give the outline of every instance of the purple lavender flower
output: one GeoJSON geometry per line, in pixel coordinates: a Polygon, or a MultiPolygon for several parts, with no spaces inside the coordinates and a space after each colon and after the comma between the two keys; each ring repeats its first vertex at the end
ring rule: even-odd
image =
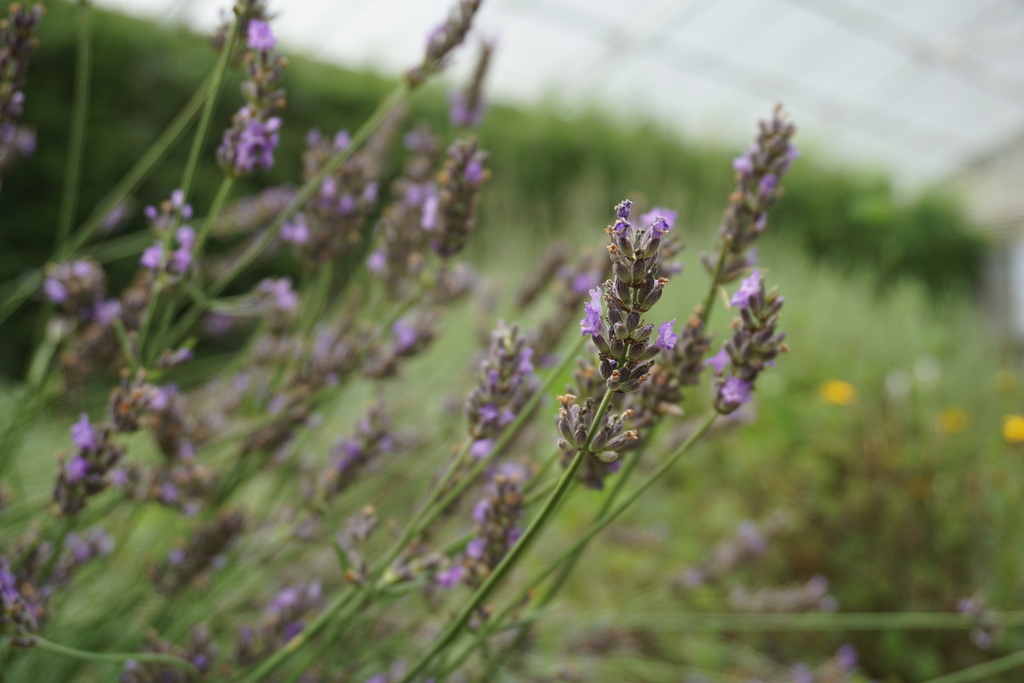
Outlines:
{"type": "Polygon", "coordinates": [[[758,269],[754,269],[749,277],[744,279],[741,283],[739,288],[730,301],[731,306],[743,309],[747,308],[751,297],[756,296],[760,290],[762,279],[761,273],[758,269]]]}
{"type": "Polygon", "coordinates": [[[273,49],[276,45],[276,39],[273,34],[269,25],[265,22],[253,19],[249,23],[247,33],[247,45],[251,49],[265,52],[273,49]]]}
{"type": "Polygon", "coordinates": [[[151,246],[144,250],[140,260],[140,265],[148,269],[154,270],[159,268],[162,259],[163,251],[163,242],[157,241],[151,246]]]}
{"type": "Polygon", "coordinates": [[[301,245],[307,244],[310,240],[310,231],[304,215],[300,211],[290,220],[283,225],[280,232],[281,239],[292,244],[301,245]]]}
{"type": "Polygon", "coordinates": [[[453,90],[448,93],[449,113],[449,121],[455,126],[463,128],[473,128],[479,124],[487,108],[486,102],[482,98],[477,100],[473,105],[467,102],[465,95],[461,92],[453,90]]]}
{"type": "Polygon", "coordinates": [[[480,159],[475,158],[466,165],[465,174],[466,181],[472,185],[478,185],[482,183],[486,177],[484,165],[480,159]]]}
{"type": "Polygon", "coordinates": [[[422,210],[421,227],[425,230],[432,231],[436,228],[438,215],[439,199],[435,193],[426,197],[422,203],[422,210]]]}
{"type": "Polygon", "coordinates": [[[469,423],[469,434],[474,440],[470,453],[477,458],[485,457],[492,451],[494,441],[515,418],[536,388],[536,379],[533,375],[533,350],[526,345],[516,326],[509,327],[500,322],[493,334],[487,358],[481,364],[478,384],[470,393],[466,402],[465,412],[469,423]]]}
{"type": "Polygon", "coordinates": [[[88,472],[89,464],[87,460],[80,456],[75,456],[65,467],[65,472],[69,482],[74,483],[81,481],[85,477],[88,472]]]}
{"type": "Polygon", "coordinates": [[[217,153],[218,162],[225,171],[236,177],[244,177],[258,170],[268,170],[274,165],[274,152],[279,143],[281,120],[276,114],[285,104],[284,92],[276,88],[286,61],[270,51],[275,46],[275,40],[267,24],[261,20],[254,19],[249,22],[248,29],[249,47],[253,50],[249,64],[249,79],[243,83],[242,89],[247,101],[236,113],[232,119],[232,125],[225,131],[217,153]]]}
{"type": "Polygon", "coordinates": [[[274,306],[280,311],[291,312],[296,310],[299,302],[297,294],[292,290],[291,278],[266,278],[257,284],[257,291],[267,296],[274,306]]]}
{"type": "Polygon", "coordinates": [[[96,433],[86,413],[82,413],[78,422],[73,425],[71,429],[72,441],[80,448],[84,450],[94,450],[96,447],[96,433]]]}
{"type": "Polygon", "coordinates": [[[52,303],[64,303],[68,298],[68,293],[66,288],[56,279],[51,277],[46,279],[43,286],[43,292],[52,303]]]}
{"type": "Polygon", "coordinates": [[[724,372],[725,367],[731,363],[731,359],[725,346],[723,345],[719,352],[705,361],[705,365],[713,367],[715,373],[720,374],[724,372]]]}
{"type": "Polygon", "coordinates": [[[674,228],[678,213],[671,209],[660,207],[654,207],[648,212],[641,215],[640,219],[642,224],[652,226],[652,231],[656,232],[655,236],[659,238],[674,228]]]}
{"type": "Polygon", "coordinates": [[[116,299],[107,299],[109,300],[100,301],[95,304],[93,308],[93,320],[102,327],[109,326],[113,321],[121,316],[122,308],[120,301],[116,299]]]}
{"type": "Polygon", "coordinates": [[[451,567],[438,573],[435,577],[436,583],[443,588],[450,589],[455,587],[462,581],[466,574],[466,568],[460,564],[453,564],[451,567]]]}
{"type": "Polygon", "coordinates": [[[581,321],[580,325],[581,331],[581,336],[589,335],[593,336],[602,334],[602,293],[600,287],[589,290],[591,301],[585,305],[585,317],[581,321]]]}
{"type": "Polygon", "coordinates": [[[751,397],[752,384],[735,377],[730,377],[725,382],[719,393],[721,399],[724,404],[736,407],[749,401],[751,397]]]}
{"type": "Polygon", "coordinates": [[[398,319],[392,326],[392,335],[394,339],[396,353],[401,353],[415,346],[418,339],[418,334],[414,326],[402,319],[398,319]]]}
{"type": "Polygon", "coordinates": [[[376,250],[369,255],[366,262],[367,267],[370,272],[379,275],[384,273],[387,265],[385,252],[380,250],[376,250]]]}
{"type": "Polygon", "coordinates": [[[480,459],[488,455],[493,449],[494,443],[493,439],[488,438],[486,439],[479,439],[474,441],[470,449],[470,454],[473,458],[480,459]]]}
{"type": "Polygon", "coordinates": [[[672,349],[678,341],[678,336],[672,332],[674,327],[675,319],[661,323],[658,329],[658,337],[654,346],[664,350],[672,349]]]}
{"type": "Polygon", "coordinates": [[[851,671],[856,667],[858,659],[858,655],[856,647],[850,643],[846,643],[839,648],[835,655],[836,662],[841,669],[847,672],[851,671]]]}

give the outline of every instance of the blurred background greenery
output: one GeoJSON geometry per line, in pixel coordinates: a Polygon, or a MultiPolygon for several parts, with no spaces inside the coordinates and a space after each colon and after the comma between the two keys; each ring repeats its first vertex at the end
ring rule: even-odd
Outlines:
{"type": "MultiPolygon", "coordinates": [[[[846,642],[857,645],[863,672],[884,681],[920,681],[1024,647],[1019,630],[1002,633],[988,652],[975,646],[966,631],[886,629],[695,633],[687,624],[690,612],[729,612],[729,592],[739,586],[759,588],[793,585],[824,575],[841,612],[955,612],[960,598],[978,594],[996,609],[1016,609],[1024,586],[1020,545],[1023,437],[1012,417],[1023,412],[1024,393],[1008,352],[1001,348],[976,304],[984,246],[968,229],[959,207],[944,188],[927,189],[915,197],[896,196],[891,179],[831,162],[807,148],[791,174],[759,253],[769,284],[781,286],[787,300],[782,320],[793,352],[765,377],[749,424],[712,440],[590,550],[543,633],[539,669],[569,660],[590,680],[682,680],[686,672],[703,672],[713,680],[799,660],[820,661],[846,642]],[[746,520],[764,520],[781,510],[789,521],[760,560],[682,599],[672,589],[673,580],[746,520]]],[[[598,245],[611,206],[622,198],[679,209],[688,266],[665,299],[685,319],[707,281],[695,255],[713,245],[717,219],[732,185],[731,159],[741,151],[680,138],[653,125],[624,129],[594,111],[569,121],[552,112],[494,106],[479,132],[493,169],[471,258],[488,277],[494,306],[485,311],[471,305],[452,312],[448,330],[488,330],[499,315],[512,319],[515,287],[555,237],[576,245],[598,245]]],[[[214,55],[202,38],[100,11],[95,12],[95,66],[79,220],[85,217],[187,100],[213,63],[214,55]]],[[[74,20],[68,4],[51,2],[31,69],[23,121],[38,127],[39,151],[5,181],[0,197],[0,284],[46,261],[52,252],[73,74],[74,20]]],[[[277,165],[267,178],[250,181],[238,192],[297,181],[306,130],[355,129],[395,83],[385,77],[294,59],[284,77],[289,100],[277,165]]],[[[84,648],[131,649],[132,633],[112,624],[98,632],[83,627],[103,623],[103,601],[116,603],[121,577],[143,571],[139,558],[165,550],[163,540],[134,535],[117,551],[126,568],[95,583],[98,592],[60,597],[55,640],[84,648]]],[[[451,334],[407,371],[408,381],[425,388],[459,377],[450,397],[457,402],[471,383],[476,334],[451,334]]],[[[45,503],[58,451],[77,406],[65,405],[56,423],[36,426],[25,443],[17,474],[29,483],[27,498],[45,503]]],[[[0,376],[20,380],[39,320],[32,305],[6,323],[0,341],[0,376]]],[[[392,467],[357,492],[357,502],[378,501],[384,511],[401,508],[386,500],[430,469],[392,467]]],[[[138,207],[161,200],[175,184],[186,153],[183,145],[152,175],[135,197],[138,207]]],[[[438,87],[416,98],[413,116],[446,127],[444,92],[438,87]]],[[[208,206],[219,182],[211,138],[193,204],[208,206]]],[[[570,534],[592,516],[599,501],[581,490],[559,532],[570,534]]],[[[239,103],[236,79],[226,86],[215,121],[226,122],[239,103]]],[[[110,264],[113,289],[127,281],[137,262],[134,255],[110,264]]],[[[102,671],[68,661],[60,674],[101,680],[102,671]]],[[[540,545],[534,565],[558,552],[557,537],[540,545]]],[[[351,405],[335,405],[330,424],[351,422],[351,405]]],[[[240,621],[229,597],[219,604],[227,621],[240,621]]],[[[706,390],[699,387],[687,403],[698,415],[706,390]]],[[[124,230],[145,228],[138,208],[124,230]]],[[[727,311],[717,311],[718,339],[724,337],[727,311]]],[[[168,516],[152,510],[152,529],[168,523],[168,516]]],[[[395,401],[402,405],[405,387],[390,387],[395,401]]]]}

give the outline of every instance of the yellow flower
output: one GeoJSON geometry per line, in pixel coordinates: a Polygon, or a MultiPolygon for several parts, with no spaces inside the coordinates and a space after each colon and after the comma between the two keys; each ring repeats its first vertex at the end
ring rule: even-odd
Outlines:
{"type": "Polygon", "coordinates": [[[846,406],[851,404],[856,399],[856,390],[850,383],[840,380],[831,380],[821,385],[820,390],[820,394],[824,401],[833,405],[846,406]]]}
{"type": "Polygon", "coordinates": [[[1005,415],[1004,419],[1002,431],[1003,438],[1010,444],[1019,444],[1024,443],[1024,416],[1014,415],[1005,415]]]}
{"type": "Polygon", "coordinates": [[[969,424],[969,418],[964,410],[957,408],[941,411],[938,417],[936,423],[939,432],[950,435],[959,433],[965,430],[969,424]]]}

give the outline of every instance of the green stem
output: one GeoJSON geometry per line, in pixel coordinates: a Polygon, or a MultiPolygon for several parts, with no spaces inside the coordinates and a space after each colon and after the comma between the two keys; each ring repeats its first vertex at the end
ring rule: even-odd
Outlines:
{"type": "MultiPolygon", "coordinates": [[[[501,623],[511,615],[513,611],[529,597],[530,592],[579,551],[595,536],[617,518],[630,506],[688,451],[710,427],[718,414],[714,412],[708,416],[677,450],[670,456],[622,502],[603,517],[596,520],[588,530],[570,547],[560,556],[527,582],[524,590],[499,614],[491,619],[474,643],[470,644],[456,659],[448,671],[454,670],[464,662],[476,648],[490,636],[501,628],[501,623]]],[[[525,623],[534,620],[540,614],[536,611],[529,618],[521,620],[525,623]]]]}
{"type": "MultiPolygon", "coordinates": [[[[441,513],[472,481],[491,459],[501,452],[553,382],[562,374],[575,357],[586,339],[582,339],[570,350],[559,366],[552,371],[497,441],[490,454],[479,461],[470,474],[445,496],[441,497],[446,483],[457,469],[464,455],[460,453],[452,462],[444,475],[429,495],[422,512],[407,528],[404,534],[370,570],[371,584],[378,588],[377,583],[390,565],[406,546],[410,540],[427,528],[441,513]],[[430,501],[439,499],[438,503],[430,507],[430,501]]],[[[340,594],[305,628],[282,648],[276,651],[248,675],[239,679],[243,683],[254,683],[275,670],[307,641],[318,633],[331,619],[354,613],[363,607],[372,595],[370,591],[356,591],[353,585],[340,594]]]]}
{"type": "MultiPolygon", "coordinates": [[[[617,478],[615,485],[605,498],[599,511],[594,520],[595,524],[606,516],[612,505],[621,493],[625,484],[635,470],[641,454],[637,452],[634,457],[629,458],[625,466],[617,478]]],[[[584,545],[568,559],[560,571],[558,576],[554,579],[546,592],[538,601],[537,605],[538,609],[545,607],[560,590],[568,578],[585,549],[584,545]]]]}
{"type": "Polygon", "coordinates": [[[587,453],[581,449],[577,453],[570,465],[563,474],[555,490],[519,540],[467,602],[459,613],[449,624],[430,650],[419,660],[398,683],[407,683],[426,668],[434,658],[452,644],[474,612],[509,571],[541,529],[563,496],[568,492],[587,453]]]}
{"type": "MultiPolygon", "coordinates": [[[[212,77],[203,84],[169,126],[141,157],[101,204],[97,206],[76,232],[63,246],[64,251],[55,253],[51,260],[61,261],[67,255],[73,254],[89,240],[109,213],[147,178],[185,131],[205,100],[212,77]]],[[[0,306],[0,325],[38,290],[43,280],[42,269],[36,268],[19,277],[15,285],[13,280],[4,284],[3,289],[10,291],[3,294],[3,302],[0,306]]],[[[96,253],[95,257],[102,261],[108,260],[96,253]]],[[[134,234],[122,239],[136,238],[134,234]]],[[[102,249],[102,245],[96,248],[98,252],[102,249]]],[[[119,256],[110,256],[110,260],[119,256]]]]}
{"type": "Polygon", "coordinates": [[[929,680],[925,683],[972,683],[976,681],[990,680],[998,674],[1020,667],[1024,667],[1024,650],[1003,657],[970,667],[957,672],[929,680]]]}
{"type": "Polygon", "coordinates": [[[444,485],[454,472],[459,462],[454,461],[429,498],[423,512],[409,527],[404,535],[374,567],[374,571],[383,571],[400,553],[408,542],[432,524],[450,504],[468,488],[497,455],[501,453],[523,424],[554,381],[561,376],[569,364],[573,361],[586,340],[582,336],[557,367],[549,373],[545,380],[499,437],[490,453],[476,462],[465,478],[443,496],[444,485]],[[432,500],[439,500],[430,507],[432,500]]]}
{"type": "Polygon", "coordinates": [[[35,635],[36,647],[58,654],[86,661],[108,663],[122,663],[130,661],[160,663],[178,667],[186,670],[193,676],[197,677],[201,675],[199,670],[190,662],[184,659],[170,655],[153,653],[99,653],[82,650],[58,644],[35,635]]]}
{"type": "MultiPolygon", "coordinates": [[[[252,242],[222,277],[211,286],[209,294],[211,299],[217,296],[243,271],[256,260],[278,235],[282,226],[318,191],[325,179],[351,157],[390,114],[407,98],[411,91],[407,85],[403,84],[394,90],[352,137],[349,145],[335,153],[299,190],[294,197],[281,211],[260,237],[252,242]]],[[[203,306],[193,305],[172,330],[171,345],[184,336],[204,311],[203,306]]]]}
{"type": "MultiPolygon", "coordinates": [[[[188,203],[191,189],[198,167],[200,158],[227,69],[230,56],[237,38],[239,23],[236,16],[229,38],[217,61],[207,97],[205,101],[182,177],[181,189],[183,194],[183,205],[188,203]]],[[[168,276],[165,268],[170,252],[169,248],[175,232],[172,226],[163,237],[164,245],[159,274],[145,308],[138,336],[138,346],[143,352],[143,359],[146,360],[146,339],[155,309],[166,285],[168,276]]],[[[180,223],[182,209],[178,207],[175,225],[180,223]]],[[[208,220],[212,220],[212,216],[207,216],[208,220]]],[[[176,339],[169,343],[175,343],[176,339]]]]}
{"type": "Polygon", "coordinates": [[[604,415],[609,407],[614,392],[607,388],[596,412],[585,442],[578,451],[559,481],[555,489],[519,540],[477,590],[459,613],[449,624],[430,650],[421,658],[398,683],[407,683],[426,668],[433,659],[453,643],[474,612],[504,578],[534,540],[552,516],[556,508],[575,482],[576,475],[585,457],[590,457],[589,448],[603,420],[604,415]]]}
{"type": "Polygon", "coordinates": [[[723,239],[722,244],[716,265],[712,275],[711,281],[708,292],[704,300],[702,309],[697,313],[703,323],[707,324],[718,288],[720,279],[729,250],[729,241],[723,239]]]}
{"type": "MultiPolygon", "coordinates": [[[[912,630],[965,630],[975,627],[976,621],[972,616],[958,613],[909,612],[905,613],[786,613],[774,614],[752,613],[705,613],[661,614],[645,612],[636,614],[619,613],[613,618],[622,625],[641,624],[667,632],[790,632],[813,631],[881,631],[912,630]]],[[[1024,625],[1024,612],[1012,612],[994,613],[1001,627],[1012,628],[1024,625]]],[[[587,616],[574,610],[570,617],[578,622],[587,616]]]]}
{"type": "Polygon", "coordinates": [[[212,73],[200,86],[176,117],[138,160],[102,202],[96,208],[79,228],[71,239],[68,253],[72,253],[80,248],[90,239],[106,217],[132,192],[146,179],[180,139],[210,95],[215,77],[212,73]]]}
{"type": "Polygon", "coordinates": [[[72,107],[72,120],[66,160],[58,226],[55,246],[57,253],[62,254],[69,236],[76,211],[80,187],[80,180],[89,106],[91,58],[91,11],[89,2],[78,2],[78,34],[74,101],[72,107]]]}

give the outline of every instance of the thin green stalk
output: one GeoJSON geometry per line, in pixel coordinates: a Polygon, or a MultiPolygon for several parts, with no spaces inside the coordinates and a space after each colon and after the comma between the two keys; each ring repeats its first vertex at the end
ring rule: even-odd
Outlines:
{"type": "Polygon", "coordinates": [[[85,661],[104,663],[123,663],[127,661],[148,662],[171,665],[187,670],[193,676],[200,677],[200,671],[189,661],[172,655],[142,652],[134,653],[99,653],[82,650],[55,643],[39,636],[35,636],[36,646],[47,651],[85,661]]]}
{"type": "MultiPolygon", "coordinates": [[[[551,384],[561,375],[575,357],[586,339],[582,338],[569,352],[561,364],[551,372],[514,421],[507,427],[488,456],[481,459],[467,477],[430,508],[430,501],[438,499],[444,490],[445,484],[455,472],[464,455],[455,457],[444,475],[429,495],[421,513],[389,551],[370,568],[371,581],[378,591],[381,587],[377,583],[388,567],[414,537],[431,524],[440,514],[469,484],[490,459],[501,452],[551,384]]],[[[341,619],[345,614],[354,613],[363,607],[371,595],[370,591],[359,591],[353,586],[340,594],[305,628],[282,648],[276,651],[247,676],[237,679],[243,683],[255,683],[276,669],[306,642],[320,631],[333,618],[341,619]]]]}
{"type": "MultiPolygon", "coordinates": [[[[188,127],[206,98],[211,80],[208,78],[176,117],[102,202],[98,205],[70,239],[58,247],[64,250],[55,253],[52,260],[61,261],[81,248],[92,236],[109,213],[148,177],[188,127]]],[[[0,306],[0,325],[38,290],[43,280],[43,273],[39,267],[21,276],[4,284],[2,289],[10,291],[3,294],[0,306]]],[[[103,257],[98,253],[93,256],[104,263],[120,256],[103,257]]],[[[137,234],[125,236],[124,240],[136,237],[137,234]]],[[[98,245],[97,252],[103,249],[105,245],[98,245]]]]}
{"type": "MultiPolygon", "coordinates": [[[[260,237],[252,242],[223,276],[210,287],[209,295],[212,299],[221,292],[243,271],[256,260],[278,235],[283,224],[293,216],[321,186],[323,181],[346,161],[368,138],[393,111],[407,98],[411,91],[407,85],[403,84],[394,90],[352,137],[349,145],[335,153],[298,191],[295,196],[281,211],[260,237]]],[[[184,336],[204,311],[203,306],[193,305],[172,330],[170,341],[172,345],[184,336]]]]}
{"type": "Polygon", "coordinates": [[[477,461],[466,477],[442,497],[444,484],[454,472],[457,463],[453,464],[432,493],[423,512],[408,528],[404,535],[374,567],[374,571],[383,571],[400,553],[408,542],[435,521],[440,515],[480,474],[511,440],[556,379],[560,377],[568,366],[574,360],[586,339],[581,337],[556,368],[550,372],[542,384],[526,403],[515,418],[497,439],[490,453],[477,461]],[[438,500],[431,508],[429,500],[438,500]]]}
{"type": "MultiPolygon", "coordinates": [[[[490,619],[488,624],[475,641],[465,648],[455,660],[448,672],[459,667],[486,638],[499,630],[502,622],[510,616],[513,611],[527,599],[531,591],[580,550],[595,536],[617,518],[630,506],[688,451],[711,426],[718,414],[714,412],[708,416],[677,450],[670,456],[621,503],[597,521],[560,556],[528,581],[524,590],[498,615],[490,619]]],[[[521,621],[526,624],[536,619],[540,612],[535,612],[521,621]]]]}
{"type": "MultiPolygon", "coordinates": [[[[188,203],[191,189],[213,115],[238,33],[239,22],[236,16],[230,35],[215,66],[209,92],[204,104],[183,173],[181,187],[183,194],[183,205],[188,203]]],[[[147,336],[154,312],[165,287],[168,275],[163,269],[170,252],[169,247],[175,233],[171,228],[164,237],[164,246],[159,273],[144,311],[138,335],[138,347],[143,350],[143,359],[147,358],[145,353],[147,336]]],[[[176,224],[180,223],[181,208],[178,208],[176,224]]],[[[208,215],[208,221],[213,219],[208,215]]]]}
{"type": "Polygon", "coordinates": [[[584,458],[589,454],[580,449],[562,476],[555,490],[519,540],[466,603],[455,618],[449,624],[430,650],[418,660],[398,683],[407,683],[424,670],[436,656],[445,650],[453,643],[476,610],[508,572],[548,520],[553,510],[568,491],[573,483],[584,458]]]}
{"type": "Polygon", "coordinates": [[[90,3],[81,0],[78,4],[78,32],[75,81],[75,94],[72,106],[72,119],[65,168],[55,249],[61,254],[69,236],[77,207],[89,105],[91,66],[91,14],[90,3]]]}
{"type": "Polygon", "coordinates": [[[585,442],[578,451],[545,504],[518,541],[511,549],[464,606],[457,616],[452,620],[430,650],[421,658],[398,683],[407,683],[424,670],[437,655],[445,650],[453,643],[478,607],[504,578],[544,527],[561,501],[575,482],[576,475],[585,457],[589,457],[589,448],[602,422],[614,392],[607,388],[597,409],[585,442]]]}
{"type": "Polygon", "coordinates": [[[995,675],[1024,666],[1024,650],[1009,655],[964,669],[958,672],[929,680],[925,683],[973,683],[977,681],[991,680],[995,675]]]}
{"type": "MultiPolygon", "coordinates": [[[[625,484],[635,470],[642,454],[638,452],[633,457],[629,459],[617,478],[614,486],[605,498],[599,511],[593,522],[598,523],[608,512],[621,493],[625,484]]],[[[585,549],[585,545],[578,550],[563,566],[559,574],[552,582],[543,596],[538,600],[537,608],[544,608],[560,590],[571,574],[575,566],[585,549]]]]}
{"type": "MultiPolygon", "coordinates": [[[[642,624],[668,632],[791,632],[814,631],[886,631],[909,630],[966,630],[976,626],[976,620],[970,615],[954,613],[917,612],[895,613],[784,613],[774,614],[752,613],[703,613],[663,614],[645,612],[641,613],[618,613],[613,617],[618,625],[642,624]]],[[[994,613],[1001,627],[1012,628],[1024,625],[1024,612],[994,613]]],[[[565,615],[578,623],[586,618],[586,614],[576,610],[565,615]]],[[[604,614],[596,614],[600,619],[604,614]]]]}
{"type": "Polygon", "coordinates": [[[697,313],[703,323],[707,324],[717,291],[719,283],[729,249],[730,241],[723,239],[722,244],[716,265],[712,275],[711,281],[708,292],[705,298],[701,310],[697,313]]]}

